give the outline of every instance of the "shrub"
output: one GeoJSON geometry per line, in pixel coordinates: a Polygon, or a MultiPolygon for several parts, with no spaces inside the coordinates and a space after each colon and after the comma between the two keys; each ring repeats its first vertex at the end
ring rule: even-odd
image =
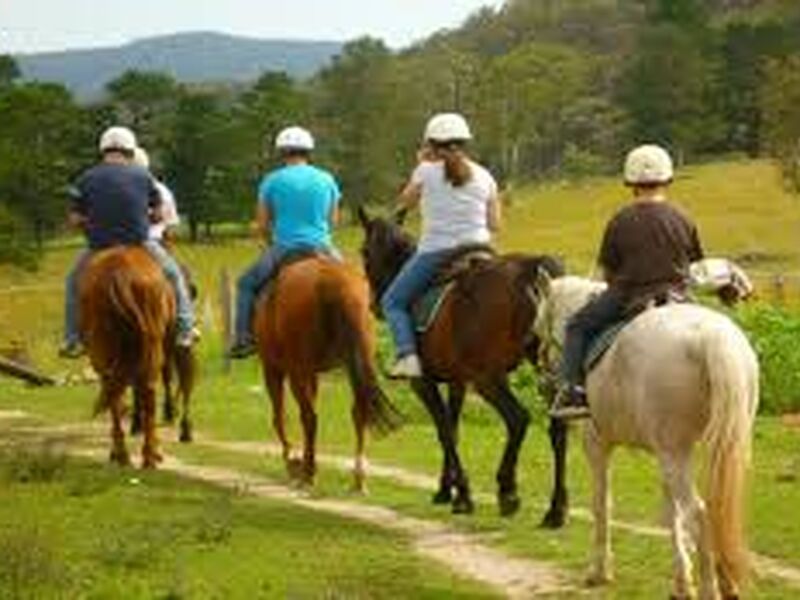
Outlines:
{"type": "Polygon", "coordinates": [[[755,305],[741,309],[735,317],[748,335],[759,357],[761,372],[761,414],[781,414],[800,411],[800,316],[784,309],[768,305],[755,305]]]}

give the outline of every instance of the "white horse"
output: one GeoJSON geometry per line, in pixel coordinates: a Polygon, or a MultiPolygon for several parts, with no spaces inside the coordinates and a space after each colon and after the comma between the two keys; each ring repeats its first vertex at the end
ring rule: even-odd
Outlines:
{"type": "MultiPolygon", "coordinates": [[[[621,445],[643,448],[655,454],[661,470],[669,514],[674,554],[673,598],[692,597],[692,550],[698,550],[701,599],[737,598],[747,573],[748,554],[743,534],[743,504],[752,433],[759,397],[759,370],[756,355],[742,331],[723,314],[693,304],[672,304],[644,311],[624,329],[588,377],[587,390],[592,416],[585,429],[584,442],[594,481],[595,548],[588,584],[599,585],[612,581],[612,556],[609,533],[610,495],[608,469],[612,448],[621,445]],[[695,489],[692,473],[692,454],[697,442],[705,442],[708,451],[703,500],[695,489]]],[[[535,328],[542,341],[542,362],[553,369],[560,363],[566,322],[569,317],[605,288],[604,284],[570,276],[553,280],[542,276],[536,288],[540,301],[535,328]]]]}

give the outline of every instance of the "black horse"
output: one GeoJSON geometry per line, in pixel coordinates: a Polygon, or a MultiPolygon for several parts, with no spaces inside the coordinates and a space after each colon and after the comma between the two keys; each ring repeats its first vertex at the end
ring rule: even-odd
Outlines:
{"type": "MultiPolygon", "coordinates": [[[[434,320],[418,340],[425,377],[412,381],[412,386],[433,418],[444,457],[439,489],[434,498],[434,503],[452,503],[453,513],[470,513],[474,508],[467,477],[460,460],[457,447],[458,425],[467,385],[472,384],[478,392],[501,415],[507,430],[507,441],[497,476],[499,509],[504,516],[513,515],[521,504],[517,493],[516,470],[518,454],[530,421],[530,413],[518,402],[509,384],[508,375],[526,359],[536,364],[539,343],[532,333],[537,304],[532,288],[541,269],[556,277],[565,273],[559,260],[546,256],[508,255],[474,263],[455,276],[453,289],[446,295],[434,320]],[[447,384],[449,392],[447,401],[440,395],[439,383],[447,384]]],[[[371,218],[361,209],[358,215],[366,236],[361,249],[365,269],[376,301],[381,297],[402,266],[415,250],[414,240],[397,225],[381,218],[371,218]]],[[[555,483],[550,507],[543,521],[544,526],[558,528],[564,523],[568,502],[565,480],[567,440],[567,423],[555,420],[550,423],[550,436],[555,458],[555,483]]]]}

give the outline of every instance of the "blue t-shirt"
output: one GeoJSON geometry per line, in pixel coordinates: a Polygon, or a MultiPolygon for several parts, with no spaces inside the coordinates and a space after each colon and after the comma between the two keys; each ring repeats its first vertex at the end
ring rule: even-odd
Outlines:
{"type": "Polygon", "coordinates": [[[304,164],[283,167],[265,176],[259,188],[259,201],[264,202],[272,217],[274,243],[280,248],[288,250],[303,248],[332,248],[330,215],[340,199],[341,193],[334,177],[328,172],[311,165],[304,164]]]}
{"type": "Polygon", "coordinates": [[[138,244],[148,240],[150,226],[149,209],[160,205],[160,198],[150,174],[143,168],[118,164],[101,163],[82,174],[70,191],[73,205],[72,209],[87,218],[86,234],[91,249],[102,249],[117,245],[138,244]]]}

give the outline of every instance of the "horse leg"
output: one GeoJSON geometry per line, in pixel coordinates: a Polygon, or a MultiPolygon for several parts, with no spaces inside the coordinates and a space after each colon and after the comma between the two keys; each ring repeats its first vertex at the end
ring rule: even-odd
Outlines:
{"type": "Polygon", "coordinates": [[[584,438],[585,452],[590,464],[593,478],[594,553],[593,562],[587,581],[588,586],[598,586],[610,583],[613,579],[613,560],[609,530],[609,526],[611,507],[611,493],[608,473],[610,454],[610,450],[600,441],[598,433],[592,425],[586,425],[584,438]]]}
{"type": "Polygon", "coordinates": [[[692,540],[696,540],[699,553],[701,581],[700,600],[713,600],[717,598],[716,582],[710,532],[704,504],[697,495],[693,485],[690,458],[688,454],[679,456],[663,454],[659,456],[665,489],[668,494],[671,520],[670,525],[674,556],[673,567],[674,572],[672,597],[681,599],[693,597],[692,575],[692,540]]]}
{"type": "Polygon", "coordinates": [[[272,424],[282,448],[282,457],[290,477],[294,477],[297,468],[292,463],[292,448],[287,436],[285,424],[284,374],[280,371],[269,367],[265,365],[264,370],[264,380],[272,406],[272,424]]]}
{"type": "Polygon", "coordinates": [[[156,386],[157,374],[150,376],[146,375],[140,376],[135,384],[141,399],[142,419],[144,438],[142,449],[142,469],[154,469],[162,459],[158,451],[157,430],[156,423],[157,417],[156,386]]]}
{"type": "Polygon", "coordinates": [[[566,478],[568,442],[568,435],[569,431],[568,424],[563,419],[551,419],[548,431],[554,458],[554,484],[549,508],[541,524],[542,528],[559,529],[565,524],[569,504],[566,483],[566,478]]]}
{"type": "Polygon", "coordinates": [[[412,387],[423,402],[432,418],[436,428],[439,441],[443,451],[445,464],[450,465],[453,476],[452,484],[456,489],[456,496],[453,501],[452,508],[454,514],[469,514],[475,511],[467,477],[462,467],[454,439],[450,415],[436,385],[432,380],[425,378],[412,380],[412,387]]]}
{"type": "Polygon", "coordinates": [[[175,350],[173,367],[177,370],[178,380],[178,389],[181,399],[180,443],[190,443],[193,439],[193,429],[191,417],[191,396],[193,392],[195,372],[195,357],[191,348],[179,348],[175,350]]]}
{"type": "Polygon", "coordinates": [[[124,391],[126,386],[118,382],[104,379],[102,385],[101,393],[102,397],[100,403],[108,408],[110,412],[111,422],[111,430],[112,448],[110,454],[110,461],[121,466],[129,466],[131,462],[129,454],[126,447],[124,430],[122,424],[124,415],[123,398],[124,391]]]}
{"type": "Polygon", "coordinates": [[[315,447],[317,428],[317,415],[315,409],[315,402],[317,390],[316,375],[305,375],[291,374],[290,379],[291,388],[299,407],[304,436],[304,446],[302,463],[301,484],[313,486],[316,471],[315,454],[315,447]]]}
{"type": "Polygon", "coordinates": [[[364,412],[365,408],[360,402],[355,402],[351,411],[356,437],[356,445],[353,474],[354,480],[353,490],[358,494],[366,494],[367,459],[365,452],[366,426],[367,419],[364,412]]]}
{"type": "Polygon", "coordinates": [[[142,432],[141,407],[142,400],[139,395],[139,392],[134,385],[132,392],[132,404],[133,404],[130,422],[130,436],[139,436],[142,432]]]}
{"type": "Polygon", "coordinates": [[[517,492],[516,472],[519,450],[524,439],[530,420],[530,416],[528,412],[518,401],[512,392],[505,375],[489,380],[476,382],[477,389],[487,401],[500,415],[503,420],[507,430],[507,439],[501,462],[496,477],[498,488],[498,504],[502,516],[511,516],[519,510],[520,502],[517,492]]]}
{"type": "MultiPolygon", "coordinates": [[[[452,435],[455,446],[458,447],[458,438],[460,418],[466,393],[466,386],[459,382],[451,382],[448,386],[448,408],[452,435]]],[[[455,476],[454,469],[449,457],[446,453],[444,457],[439,489],[433,499],[433,504],[450,504],[453,499],[453,488],[455,476]]]]}
{"type": "Polygon", "coordinates": [[[163,415],[165,423],[169,425],[173,425],[175,421],[175,410],[174,397],[172,385],[173,366],[171,358],[173,354],[169,353],[165,355],[165,362],[162,368],[161,377],[164,392],[163,409],[163,415]]]}

